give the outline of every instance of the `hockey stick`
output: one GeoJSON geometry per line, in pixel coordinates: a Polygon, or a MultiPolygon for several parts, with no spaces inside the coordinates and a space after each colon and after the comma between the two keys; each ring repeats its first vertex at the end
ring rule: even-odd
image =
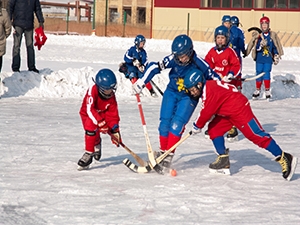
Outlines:
{"type": "Polygon", "coordinates": [[[255,31],[257,31],[262,39],[263,41],[264,39],[264,35],[263,37],[262,30],[260,28],[256,27],[250,27],[248,30],[248,32],[255,31]]]}
{"type": "MultiPolygon", "coordinates": [[[[147,173],[151,171],[152,170],[152,166],[149,162],[147,166],[141,167],[143,166],[138,166],[133,163],[128,159],[127,158],[123,160],[123,162],[128,168],[134,172],[139,173],[147,173]]],[[[157,165],[164,159],[176,148],[182,143],[190,136],[191,136],[192,132],[191,130],[189,133],[180,140],[168,150],[158,157],[156,160],[157,165]]],[[[162,174],[161,172],[160,174],[162,174]]]]}
{"type": "Polygon", "coordinates": [[[265,73],[266,72],[263,72],[259,74],[248,78],[232,78],[229,80],[240,80],[245,82],[258,79],[258,78],[262,77],[265,73]]]}
{"type": "Polygon", "coordinates": [[[153,82],[155,81],[150,80],[152,81],[150,81],[152,85],[156,88],[161,95],[162,97],[163,95],[163,91],[156,85],[157,84],[153,82]]]}
{"type": "Polygon", "coordinates": [[[146,166],[147,164],[147,162],[145,161],[130,149],[122,142],[121,141],[120,145],[131,154],[136,161],[142,166],[146,166]]]}
{"type": "MultiPolygon", "coordinates": [[[[146,166],[147,164],[147,162],[145,161],[130,149],[122,142],[119,143],[119,144],[132,155],[135,160],[142,166],[146,166]]],[[[109,132],[108,133],[111,137],[112,138],[117,141],[118,141],[116,137],[109,132]]]]}
{"type": "MultiPolygon", "coordinates": [[[[156,172],[161,173],[161,171],[159,167],[156,163],[154,153],[152,149],[152,148],[149,137],[148,132],[146,126],[145,118],[144,115],[140,98],[139,94],[135,94],[136,96],[137,101],[140,115],[141,120],[143,128],[144,134],[146,141],[148,156],[151,166],[156,172]]],[[[133,81],[132,82],[133,84],[133,81]]]]}

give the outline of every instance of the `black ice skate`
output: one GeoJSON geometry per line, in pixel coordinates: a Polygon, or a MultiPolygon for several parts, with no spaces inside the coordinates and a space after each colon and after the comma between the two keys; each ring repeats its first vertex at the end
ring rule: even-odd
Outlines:
{"type": "Polygon", "coordinates": [[[95,150],[93,154],[95,160],[99,161],[101,158],[102,153],[101,144],[102,140],[100,138],[100,143],[98,145],[94,146],[94,150],[95,150]]]}
{"type": "Polygon", "coordinates": [[[153,88],[149,90],[150,93],[152,97],[158,97],[156,93],[153,89],[153,88]]]}
{"type": "Polygon", "coordinates": [[[260,90],[255,90],[255,91],[252,96],[253,99],[258,99],[258,98],[260,95],[260,90]]]}
{"type": "Polygon", "coordinates": [[[227,140],[230,142],[238,141],[238,132],[236,128],[234,127],[232,127],[228,132],[227,136],[227,140]]]}
{"type": "Polygon", "coordinates": [[[85,152],[82,157],[78,162],[78,170],[88,169],[90,164],[92,163],[93,155],[90,153],[89,152],[85,152]]]}
{"type": "Polygon", "coordinates": [[[208,130],[207,130],[203,133],[205,134],[205,138],[208,139],[209,139],[209,137],[208,130]]]}
{"type": "Polygon", "coordinates": [[[282,175],[286,180],[290,181],[295,171],[297,164],[298,159],[297,158],[292,156],[292,155],[288,153],[282,152],[282,155],[277,157],[275,160],[281,165],[282,169],[282,175]]]}
{"type": "MultiPolygon", "coordinates": [[[[161,168],[163,174],[166,173],[167,175],[170,171],[173,157],[174,157],[174,153],[171,153],[163,159],[159,164],[159,165],[161,168]]],[[[160,151],[159,156],[165,153],[164,152],[164,151],[160,151]]]]}
{"type": "Polygon", "coordinates": [[[265,91],[265,95],[266,99],[270,99],[271,97],[271,95],[270,90],[266,89],[265,91]]]}
{"type": "Polygon", "coordinates": [[[214,162],[209,165],[209,169],[210,173],[214,173],[221,174],[230,175],[230,167],[229,154],[228,156],[229,149],[226,149],[225,154],[219,155],[218,156],[215,162],[214,162]]]}

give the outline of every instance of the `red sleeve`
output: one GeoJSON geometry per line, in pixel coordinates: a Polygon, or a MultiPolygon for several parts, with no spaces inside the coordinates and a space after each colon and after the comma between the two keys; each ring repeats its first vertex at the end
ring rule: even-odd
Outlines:
{"type": "Polygon", "coordinates": [[[213,82],[207,81],[205,86],[203,90],[202,99],[202,105],[200,113],[196,121],[196,126],[202,129],[205,125],[212,117],[212,116],[216,114],[218,106],[217,103],[218,105],[217,99],[215,94],[211,94],[212,91],[213,93],[212,86],[214,86],[215,82],[213,82]]]}
{"type": "Polygon", "coordinates": [[[119,125],[120,118],[119,115],[117,102],[115,96],[114,96],[110,98],[109,105],[107,109],[104,114],[105,120],[107,124],[110,129],[114,127],[115,125],[119,125]]]}
{"type": "Polygon", "coordinates": [[[230,64],[230,68],[229,72],[232,72],[235,77],[240,74],[240,68],[241,70],[240,62],[236,53],[232,48],[228,48],[230,53],[229,54],[230,64]]]}
{"type": "Polygon", "coordinates": [[[205,57],[205,61],[209,64],[210,68],[214,69],[215,67],[215,66],[212,60],[213,56],[212,58],[212,51],[214,51],[214,48],[211,48],[205,57]]]}

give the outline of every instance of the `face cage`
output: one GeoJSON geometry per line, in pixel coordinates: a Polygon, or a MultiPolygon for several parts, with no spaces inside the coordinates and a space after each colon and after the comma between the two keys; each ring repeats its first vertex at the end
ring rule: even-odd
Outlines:
{"type": "Polygon", "coordinates": [[[190,64],[191,62],[192,57],[194,52],[195,51],[191,50],[186,53],[181,54],[179,55],[177,54],[175,54],[173,52],[174,58],[175,63],[181,66],[186,66],[190,64]],[[186,55],[190,58],[189,59],[186,63],[185,61],[184,63],[179,60],[178,56],[182,56],[181,55],[186,55]]]}
{"type": "Polygon", "coordinates": [[[116,89],[117,88],[104,89],[100,87],[98,87],[98,91],[101,97],[105,98],[103,99],[108,99],[115,95],[116,89]],[[111,90],[113,91],[109,94],[105,94],[105,90],[106,92],[107,90],[111,90]]]}

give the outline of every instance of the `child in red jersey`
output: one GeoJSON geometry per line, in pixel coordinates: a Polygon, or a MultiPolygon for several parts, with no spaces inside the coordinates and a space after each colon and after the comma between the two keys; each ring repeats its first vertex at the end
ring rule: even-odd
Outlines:
{"type": "MultiPolygon", "coordinates": [[[[228,46],[229,40],[229,32],[228,28],[222,25],[215,29],[214,38],[215,36],[215,42],[216,46],[210,49],[210,50],[205,57],[205,60],[209,65],[222,79],[224,81],[234,85],[240,90],[240,80],[232,80],[232,78],[239,76],[241,67],[240,66],[240,62],[238,57],[236,53],[233,49],[228,46]]],[[[227,139],[232,142],[233,141],[238,140],[238,132],[236,128],[232,127],[229,131],[227,135],[227,139]]],[[[209,135],[208,131],[206,131],[206,135],[209,135]]]]}
{"type": "Polygon", "coordinates": [[[209,165],[210,172],[217,173],[230,174],[229,150],[225,148],[224,134],[230,127],[235,126],[243,133],[246,138],[258,146],[267,150],[276,157],[275,160],[282,166],[282,174],[285,179],[290,180],[294,174],[297,164],[297,158],[286,152],[283,152],[282,150],[271,136],[270,134],[265,131],[253,113],[248,100],[234,85],[231,85],[222,81],[208,80],[206,81],[201,71],[197,69],[189,71],[184,80],[184,86],[188,89],[190,94],[194,97],[201,97],[202,101],[202,106],[198,117],[193,124],[192,133],[195,134],[200,133],[205,124],[209,122],[208,126],[209,134],[218,155],[217,160],[209,165]],[[210,119],[214,116],[212,120],[210,119]]]}
{"type": "Polygon", "coordinates": [[[119,121],[120,121],[117,102],[115,97],[115,93],[117,83],[115,75],[111,70],[107,69],[101,69],[97,74],[94,81],[96,83],[88,89],[83,101],[80,111],[80,115],[85,132],[85,152],[81,159],[78,162],[79,167],[77,168],[80,170],[88,167],[92,162],[94,156],[94,160],[100,160],[101,156],[101,142],[100,133],[107,133],[111,135],[112,143],[118,147],[122,141],[119,129],[119,121]]]}

